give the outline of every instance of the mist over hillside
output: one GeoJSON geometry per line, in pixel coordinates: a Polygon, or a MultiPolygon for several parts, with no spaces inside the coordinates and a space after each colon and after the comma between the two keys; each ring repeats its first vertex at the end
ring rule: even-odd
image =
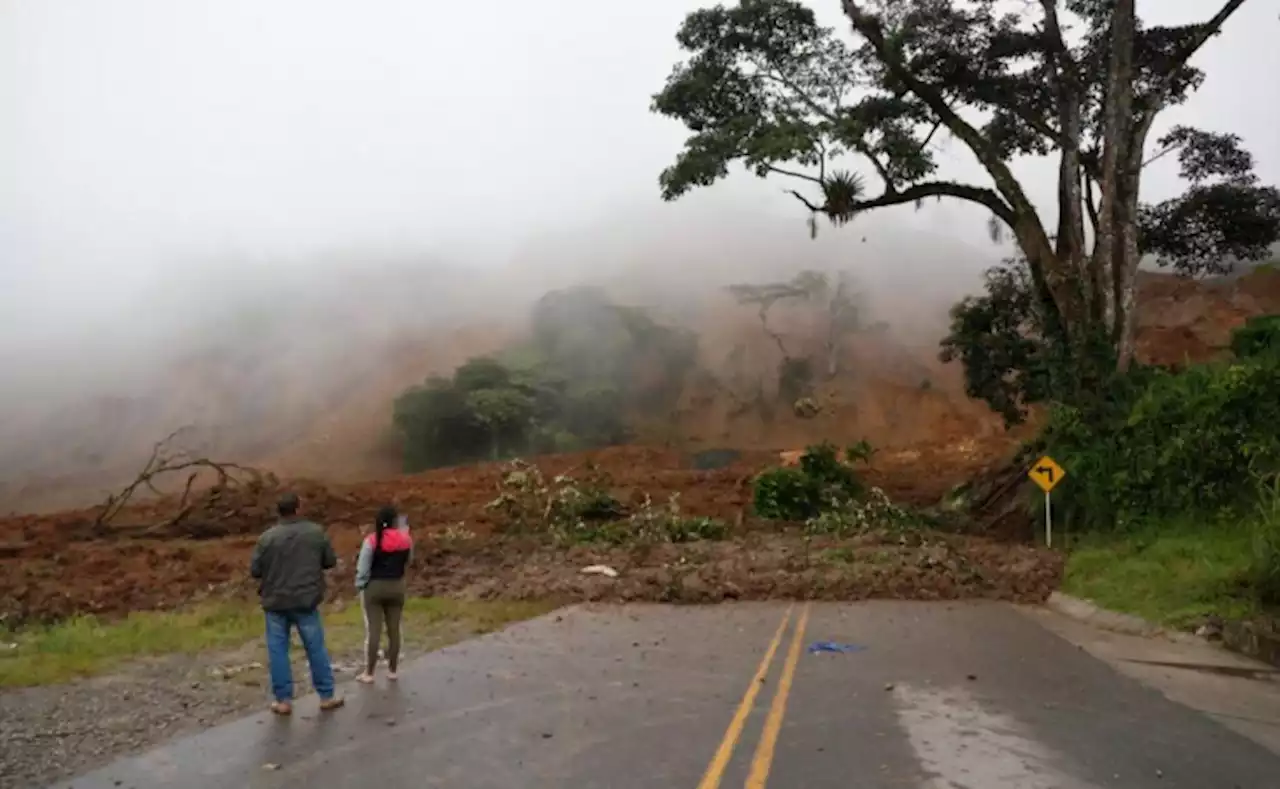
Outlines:
{"type": "MultiPolygon", "coordinates": [[[[271,259],[241,255],[176,264],[172,274],[140,288],[115,314],[59,330],[37,347],[8,335],[5,390],[0,410],[0,506],[22,505],[33,491],[52,496],[59,487],[105,491],[142,460],[152,443],[174,429],[189,425],[195,449],[238,461],[274,461],[342,405],[363,398],[365,412],[388,412],[395,392],[432,374],[446,373],[470,355],[488,352],[524,330],[531,303],[548,290],[581,284],[600,285],[618,302],[643,307],[665,321],[694,326],[705,323],[702,311],[728,284],[787,279],[802,269],[851,271],[870,309],[902,336],[937,340],[949,304],[977,285],[979,272],[1000,257],[1000,248],[968,249],[942,239],[901,232],[889,222],[822,233],[810,241],[802,221],[752,210],[674,212],[661,206],[625,212],[626,220],[608,220],[532,239],[499,265],[411,250],[341,250],[305,259],[271,259]]],[[[367,417],[370,443],[386,439],[390,418],[367,417]]],[[[302,463],[307,471],[342,467],[345,459],[317,457],[302,463]]]]}

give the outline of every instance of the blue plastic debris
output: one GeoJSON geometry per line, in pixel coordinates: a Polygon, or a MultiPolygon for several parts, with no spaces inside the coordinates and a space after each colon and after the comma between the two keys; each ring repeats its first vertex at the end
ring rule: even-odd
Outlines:
{"type": "Polygon", "coordinates": [[[867,647],[860,645],[839,643],[827,641],[820,641],[810,644],[807,650],[809,654],[824,653],[824,652],[844,654],[855,653],[865,650],[867,647]]]}

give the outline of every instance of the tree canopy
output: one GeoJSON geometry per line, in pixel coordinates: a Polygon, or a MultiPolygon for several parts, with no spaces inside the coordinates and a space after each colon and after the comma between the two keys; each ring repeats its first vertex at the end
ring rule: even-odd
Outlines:
{"type": "Polygon", "coordinates": [[[671,408],[696,360],[697,346],[693,334],[660,324],[641,309],[613,304],[599,288],[577,287],[548,293],[534,305],[530,318],[530,338],[495,355],[471,358],[449,377],[433,377],[403,393],[395,403],[393,421],[404,440],[406,466],[412,470],[471,461],[609,445],[627,440],[627,416],[671,408]]]}
{"type": "Polygon", "coordinates": [[[1240,138],[1228,132],[1174,127],[1148,152],[1148,138],[1160,112],[1183,101],[1204,82],[1205,74],[1188,62],[1245,1],[1227,0],[1204,22],[1178,26],[1143,25],[1131,0],[1047,0],[1014,4],[985,0],[843,0],[851,37],[819,25],[812,10],[796,0],[745,0],[689,13],[676,37],[687,54],[652,101],[654,111],[681,121],[690,132],[682,151],[658,179],[667,201],[728,176],[731,163],[740,163],[758,176],[780,175],[796,186],[788,190],[811,214],[840,225],[877,208],[945,198],[964,200],[989,210],[994,232],[1007,227],[1024,257],[1035,322],[1077,367],[1085,354],[1105,350],[1101,370],[1127,367],[1133,351],[1134,287],[1138,262],[1145,253],[1190,275],[1218,271],[1231,260],[1260,260],[1280,234],[1280,192],[1258,182],[1240,138]],[[1057,216],[1042,217],[1009,165],[1024,154],[1058,157],[1057,216]],[[1146,206],[1139,202],[1140,175],[1147,163],[1176,153],[1189,188],[1183,195],[1146,206]],[[969,148],[988,176],[983,184],[939,179],[934,145],[945,134],[969,148]],[[839,168],[846,160],[866,163],[860,170],[839,168]],[[880,181],[879,194],[868,194],[868,178],[880,181]]]}

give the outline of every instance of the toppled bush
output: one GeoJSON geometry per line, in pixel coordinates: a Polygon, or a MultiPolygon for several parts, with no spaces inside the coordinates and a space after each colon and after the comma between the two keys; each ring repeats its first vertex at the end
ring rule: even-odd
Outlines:
{"type": "Polygon", "coordinates": [[[634,542],[683,542],[724,539],[728,532],[727,524],[713,518],[685,516],[681,511],[678,494],[673,494],[664,505],[654,505],[647,494],[631,514],[609,493],[610,477],[592,467],[581,482],[568,475],[559,475],[548,482],[536,465],[518,460],[511,462],[499,485],[499,496],[488,504],[487,508],[498,513],[502,529],[507,532],[546,534],[560,544],[591,543],[624,544],[634,542]]]}
{"type": "Polygon", "coordinates": [[[567,475],[557,475],[549,483],[536,465],[517,459],[509,463],[499,485],[499,496],[486,505],[486,509],[497,512],[501,529],[510,532],[527,533],[576,527],[582,521],[606,521],[621,518],[625,515],[624,507],[608,492],[609,476],[592,467],[588,467],[588,476],[580,482],[567,475]]]}
{"type": "Polygon", "coordinates": [[[841,507],[824,511],[805,521],[805,531],[811,535],[825,535],[841,537],[881,530],[898,530],[919,525],[919,520],[911,513],[893,503],[881,489],[872,487],[863,501],[851,501],[841,507]]]}
{"type": "MultiPolygon", "coordinates": [[[[838,510],[859,499],[865,492],[864,486],[848,463],[842,461],[835,446],[828,442],[808,447],[798,466],[770,469],[758,475],[754,487],[754,506],[757,514],[764,518],[775,520],[802,521],[815,517],[825,511],[838,510]]],[[[846,451],[846,456],[850,462],[869,458],[870,447],[863,441],[846,451]]]]}
{"type": "Polygon", "coordinates": [[[673,493],[664,505],[654,505],[647,493],[635,512],[623,520],[592,524],[582,523],[578,529],[557,534],[561,542],[604,542],[613,544],[666,542],[673,543],[684,543],[702,540],[722,540],[728,535],[728,527],[724,522],[713,518],[687,516],[682,513],[679,503],[679,493],[673,493]]]}

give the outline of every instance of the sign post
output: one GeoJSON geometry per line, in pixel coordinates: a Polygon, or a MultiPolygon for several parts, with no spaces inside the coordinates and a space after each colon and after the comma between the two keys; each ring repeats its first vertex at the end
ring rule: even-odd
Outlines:
{"type": "Polygon", "coordinates": [[[1045,497],[1045,524],[1046,546],[1052,548],[1052,525],[1051,490],[1066,476],[1066,472],[1050,457],[1046,455],[1032,465],[1028,472],[1028,477],[1043,490],[1045,497]]]}

